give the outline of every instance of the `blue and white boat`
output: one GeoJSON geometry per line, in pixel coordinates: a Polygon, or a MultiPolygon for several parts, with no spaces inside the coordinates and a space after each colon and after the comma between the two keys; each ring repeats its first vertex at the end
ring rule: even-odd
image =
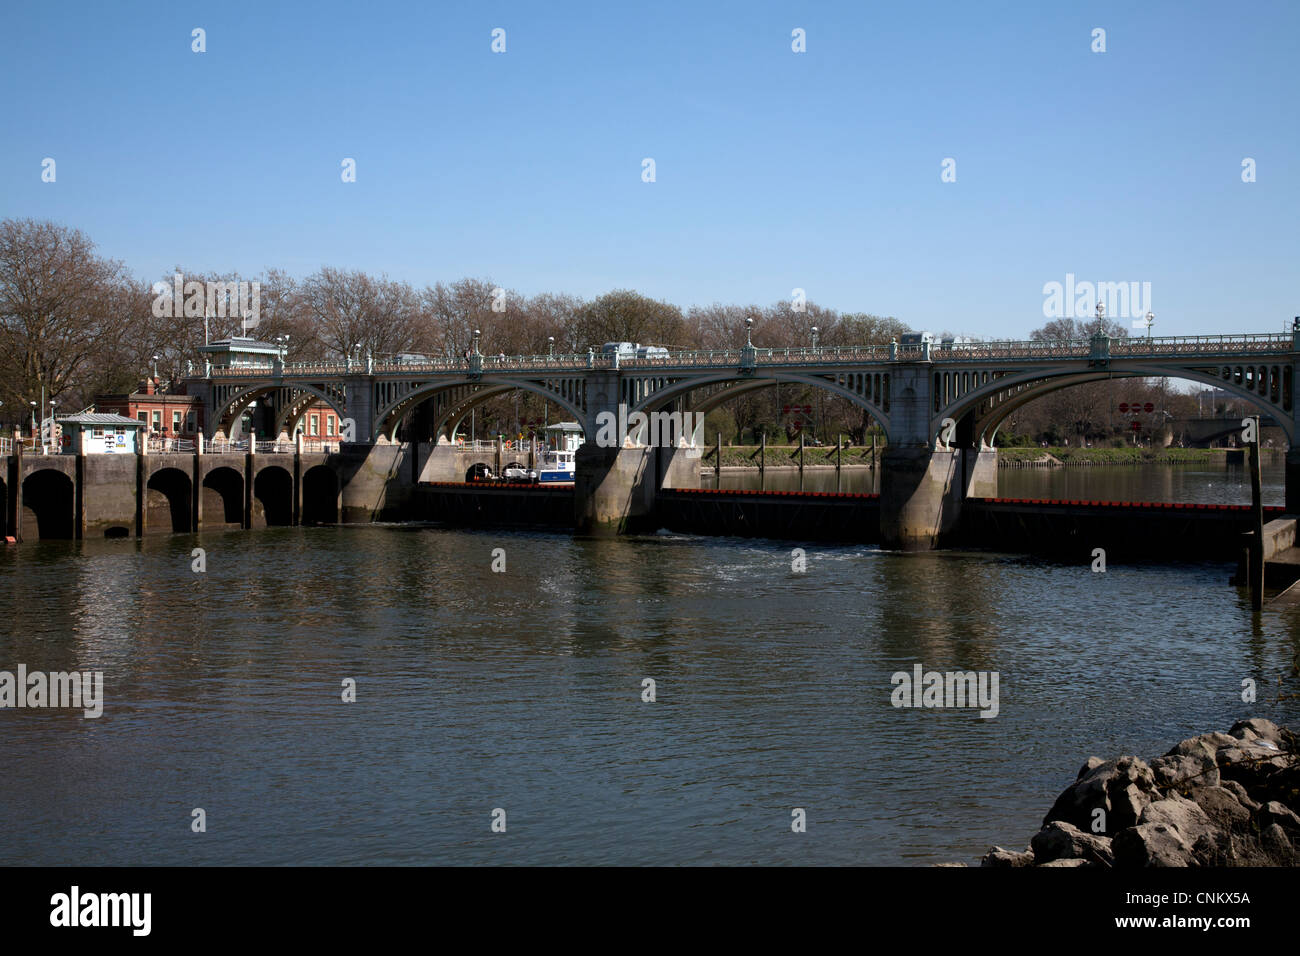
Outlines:
{"type": "Polygon", "coordinates": [[[583,443],[582,428],[575,422],[564,422],[549,426],[545,429],[547,442],[540,452],[537,460],[538,484],[573,484],[575,476],[576,449],[583,443]]]}

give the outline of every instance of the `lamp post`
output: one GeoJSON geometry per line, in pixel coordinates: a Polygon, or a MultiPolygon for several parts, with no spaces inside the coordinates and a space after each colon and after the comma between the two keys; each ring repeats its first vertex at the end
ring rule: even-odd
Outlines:
{"type": "Polygon", "coordinates": [[[752,348],[751,334],[753,323],[753,317],[746,317],[745,323],[746,333],[746,341],[745,348],[752,348]]]}
{"type": "Polygon", "coordinates": [[[554,336],[548,336],[548,357],[553,359],[554,355],[554,336]]]}
{"type": "Polygon", "coordinates": [[[28,402],[32,408],[32,421],[31,432],[34,440],[37,433],[36,410],[37,402],[33,400],[28,402]]]}
{"type": "Polygon", "coordinates": [[[155,353],[152,357],[153,367],[153,380],[158,381],[157,364],[161,357],[161,356],[155,353]]]}
{"type": "Polygon", "coordinates": [[[1149,311],[1145,314],[1145,322],[1147,329],[1148,340],[1150,341],[1152,332],[1152,327],[1155,320],[1155,316],[1153,312],[1149,311]]]}
{"type": "Polygon", "coordinates": [[[478,329],[474,329],[472,334],[473,344],[473,351],[475,355],[479,354],[479,339],[482,331],[478,329]]]}
{"type": "Polygon", "coordinates": [[[811,330],[812,348],[815,353],[817,348],[819,330],[817,326],[813,326],[811,330]]]}

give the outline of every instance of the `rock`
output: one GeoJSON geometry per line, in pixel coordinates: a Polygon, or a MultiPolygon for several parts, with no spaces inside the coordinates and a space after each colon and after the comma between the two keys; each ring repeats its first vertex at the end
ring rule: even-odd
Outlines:
{"type": "Polygon", "coordinates": [[[1194,844],[1202,835],[1213,835],[1217,829],[1204,809],[1195,802],[1174,793],[1164,799],[1150,803],[1144,809],[1139,822],[1143,824],[1163,824],[1176,827],[1189,844],[1194,844]]]}
{"type": "Polygon", "coordinates": [[[1155,776],[1157,786],[1163,789],[1184,789],[1204,787],[1218,787],[1221,782],[1220,775],[1214,753],[1167,755],[1154,759],[1150,765],[1155,776]]]}
{"type": "Polygon", "coordinates": [[[1238,745],[1240,739],[1218,732],[1212,732],[1183,740],[1168,752],[1166,756],[1184,755],[1195,756],[1207,756],[1214,759],[1215,754],[1221,747],[1238,745]]]}
{"type": "Polygon", "coordinates": [[[940,862],[932,865],[936,868],[963,868],[968,866],[968,864],[964,862],[940,862]]]}
{"type": "Polygon", "coordinates": [[[1033,866],[1035,862],[1034,853],[1010,851],[995,845],[981,860],[981,867],[1024,867],[1033,866]]]}
{"type": "Polygon", "coordinates": [[[1117,867],[1188,867],[1195,864],[1193,849],[1177,828],[1163,823],[1148,823],[1123,830],[1116,834],[1112,842],[1117,867]]]}
{"type": "Polygon", "coordinates": [[[1252,812],[1257,811],[1261,808],[1261,804],[1251,798],[1243,785],[1235,780],[1222,780],[1221,787],[1227,790],[1234,795],[1244,808],[1252,812]]]}
{"type": "Polygon", "coordinates": [[[1262,847],[1275,859],[1287,860],[1294,853],[1294,847],[1284,828],[1277,823],[1273,823],[1263,829],[1260,841],[1262,847]]]}
{"type": "Polygon", "coordinates": [[[1240,796],[1230,789],[1220,786],[1200,787],[1190,791],[1190,798],[1205,811],[1207,815],[1218,827],[1226,829],[1246,827],[1251,821],[1251,810],[1259,808],[1257,803],[1252,809],[1242,804],[1240,797],[1246,797],[1244,789],[1240,785],[1230,781],[1241,791],[1240,796]]]}
{"type": "Polygon", "coordinates": [[[1104,835],[1114,835],[1117,831],[1136,825],[1143,808],[1159,796],[1153,771],[1145,762],[1135,756],[1124,756],[1116,760],[1094,763],[1095,757],[1086,763],[1075,783],[1060,795],[1044,819],[1043,826],[1057,820],[1067,822],[1084,831],[1091,832],[1095,809],[1105,810],[1104,835]]]}
{"type": "Polygon", "coordinates": [[[1087,860],[1075,858],[1069,859],[1060,859],[1052,861],[1039,865],[1043,867],[1085,867],[1091,865],[1087,860]]]}
{"type": "Polygon", "coordinates": [[[1079,859],[1111,866],[1114,862],[1110,838],[1082,831],[1068,822],[1058,820],[1050,823],[1034,836],[1031,842],[1035,864],[1042,865],[1054,861],[1079,859]]]}
{"type": "Polygon", "coordinates": [[[1300,816],[1279,801],[1270,801],[1263,806],[1260,814],[1261,822],[1266,825],[1279,825],[1293,839],[1300,835],[1300,816]]]}
{"type": "Polygon", "coordinates": [[[1226,746],[1218,750],[1216,757],[1221,779],[1238,780],[1249,792],[1269,787],[1271,777],[1287,769],[1290,764],[1290,758],[1281,752],[1273,742],[1260,739],[1251,741],[1235,740],[1235,746],[1226,746]]]}
{"type": "Polygon", "coordinates": [[[1271,721],[1261,718],[1251,718],[1235,722],[1229,732],[1230,736],[1244,740],[1263,739],[1277,744],[1281,744],[1280,728],[1271,721]]]}

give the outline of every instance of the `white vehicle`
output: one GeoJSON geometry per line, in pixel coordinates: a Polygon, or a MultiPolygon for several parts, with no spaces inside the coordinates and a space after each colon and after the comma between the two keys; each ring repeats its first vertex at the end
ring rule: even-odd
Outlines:
{"type": "Polygon", "coordinates": [[[936,340],[936,336],[931,332],[913,332],[900,335],[899,340],[899,345],[910,346],[918,346],[927,343],[934,344],[936,340]]]}

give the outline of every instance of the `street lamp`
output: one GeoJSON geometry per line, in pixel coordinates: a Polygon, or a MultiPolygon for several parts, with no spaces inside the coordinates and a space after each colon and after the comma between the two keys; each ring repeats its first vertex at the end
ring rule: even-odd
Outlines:
{"type": "Polygon", "coordinates": [[[472,334],[473,338],[473,350],[475,355],[479,354],[479,339],[482,331],[478,329],[474,329],[472,334]]]}
{"type": "Polygon", "coordinates": [[[31,429],[33,440],[37,433],[36,410],[37,402],[33,400],[28,402],[32,408],[32,427],[31,429]]]}
{"type": "Polygon", "coordinates": [[[553,358],[554,356],[554,336],[548,336],[548,357],[553,358]]]}
{"type": "Polygon", "coordinates": [[[157,364],[161,357],[161,356],[155,353],[152,357],[153,365],[153,377],[156,382],[158,378],[157,368],[157,364]]]}
{"type": "Polygon", "coordinates": [[[746,348],[752,348],[751,334],[753,323],[753,317],[747,317],[745,321],[746,335],[746,348]]]}
{"type": "Polygon", "coordinates": [[[1153,312],[1149,311],[1145,315],[1145,323],[1147,328],[1148,340],[1150,340],[1152,327],[1155,320],[1155,316],[1153,312]]]}
{"type": "Polygon", "coordinates": [[[815,353],[817,347],[819,330],[817,326],[813,326],[811,329],[812,347],[815,353]]]}

